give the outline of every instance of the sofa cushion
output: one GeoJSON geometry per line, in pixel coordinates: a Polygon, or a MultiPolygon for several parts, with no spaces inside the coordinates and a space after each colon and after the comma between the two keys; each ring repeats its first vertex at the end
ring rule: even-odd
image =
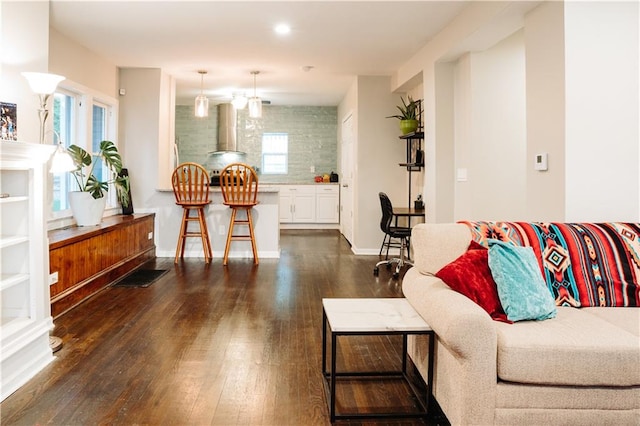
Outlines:
{"type": "Polygon", "coordinates": [[[501,305],[510,321],[535,320],[543,320],[557,316],[554,300],[542,277],[532,248],[519,246],[495,240],[489,240],[490,248],[488,258],[489,268],[496,284],[501,305]]]}
{"type": "MultiPolygon", "coordinates": [[[[527,321],[511,324],[495,323],[498,337],[497,360],[497,372],[499,380],[520,383],[584,386],[640,386],[640,340],[637,336],[614,324],[584,310],[567,307],[557,307],[557,317],[546,321],[527,321]]],[[[629,324],[637,315],[637,309],[622,309],[628,313],[622,323],[629,324]]]]}
{"type": "Polygon", "coordinates": [[[580,307],[627,306],[640,306],[640,223],[553,223],[531,222],[461,222],[468,226],[475,240],[484,245],[491,238],[523,246],[531,246],[536,254],[541,271],[557,305],[580,307]]]}
{"type": "Polygon", "coordinates": [[[497,289],[488,264],[488,251],[487,249],[472,242],[468,250],[452,262],[448,264],[438,271],[435,275],[443,281],[454,290],[464,295],[473,301],[481,307],[495,320],[509,322],[501,305],[497,289]]]}
{"type": "Polygon", "coordinates": [[[583,308],[584,311],[592,315],[594,315],[621,328],[638,337],[640,337],[640,309],[636,308],[583,308]]]}

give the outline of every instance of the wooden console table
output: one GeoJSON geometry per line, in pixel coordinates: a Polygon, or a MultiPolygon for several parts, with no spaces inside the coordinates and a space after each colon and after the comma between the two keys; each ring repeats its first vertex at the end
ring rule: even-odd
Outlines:
{"type": "Polygon", "coordinates": [[[51,313],[54,318],[69,310],[119,278],[157,255],[153,237],[155,214],[136,214],[105,217],[100,225],[91,227],[70,227],[48,231],[49,245],[50,273],[58,272],[58,282],[50,286],[51,313]]]}

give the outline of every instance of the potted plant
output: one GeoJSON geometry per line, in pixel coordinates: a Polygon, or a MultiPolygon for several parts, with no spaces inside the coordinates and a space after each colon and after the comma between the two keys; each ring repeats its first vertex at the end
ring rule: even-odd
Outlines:
{"type": "Polygon", "coordinates": [[[98,225],[101,221],[106,202],[105,195],[109,188],[109,184],[113,183],[116,189],[119,201],[124,207],[128,206],[129,180],[127,176],[118,176],[122,169],[122,159],[114,143],[105,139],[100,144],[100,151],[96,154],[90,154],[82,148],[76,145],[71,145],[67,150],[73,159],[76,169],[71,172],[75,179],[79,189],[69,193],[69,199],[73,215],[77,222],[78,226],[87,226],[98,225]],[[99,179],[94,173],[97,164],[102,159],[108,170],[109,178],[103,181],[99,179]]]}
{"type": "Polygon", "coordinates": [[[389,116],[386,118],[396,118],[400,120],[400,128],[403,135],[405,135],[416,131],[419,128],[420,100],[413,100],[411,96],[407,96],[408,103],[401,96],[402,106],[396,106],[400,112],[400,114],[389,116]]]}

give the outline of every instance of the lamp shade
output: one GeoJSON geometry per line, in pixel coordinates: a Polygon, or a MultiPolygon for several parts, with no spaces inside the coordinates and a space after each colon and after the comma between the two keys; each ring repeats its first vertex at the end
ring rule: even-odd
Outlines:
{"type": "Polygon", "coordinates": [[[245,95],[237,94],[233,95],[233,99],[232,99],[231,103],[235,109],[244,109],[247,104],[248,100],[245,95]]]}
{"type": "Polygon", "coordinates": [[[53,74],[34,72],[23,72],[22,74],[27,80],[29,84],[32,91],[37,94],[45,94],[50,95],[56,90],[57,86],[65,77],[59,75],[53,74]]]}
{"type": "Polygon", "coordinates": [[[209,101],[207,97],[203,95],[200,95],[196,97],[195,102],[195,116],[198,117],[207,117],[208,115],[209,105],[209,101]]]}
{"type": "Polygon", "coordinates": [[[76,169],[76,167],[70,154],[66,151],[60,142],[56,151],[53,156],[52,161],[50,172],[53,173],[59,173],[72,171],[76,169]]]}
{"type": "Polygon", "coordinates": [[[250,98],[249,98],[248,102],[249,116],[252,118],[260,118],[262,115],[262,102],[261,98],[255,96],[250,98]]]}

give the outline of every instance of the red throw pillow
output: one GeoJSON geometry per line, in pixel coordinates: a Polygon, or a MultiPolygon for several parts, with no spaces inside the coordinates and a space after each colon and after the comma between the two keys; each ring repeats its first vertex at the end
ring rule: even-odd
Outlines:
{"type": "Polygon", "coordinates": [[[488,265],[488,250],[477,243],[472,242],[466,252],[455,260],[444,267],[434,275],[441,279],[454,290],[464,295],[473,301],[481,307],[495,320],[510,323],[502,307],[500,302],[496,284],[492,277],[490,269],[488,265]]]}

